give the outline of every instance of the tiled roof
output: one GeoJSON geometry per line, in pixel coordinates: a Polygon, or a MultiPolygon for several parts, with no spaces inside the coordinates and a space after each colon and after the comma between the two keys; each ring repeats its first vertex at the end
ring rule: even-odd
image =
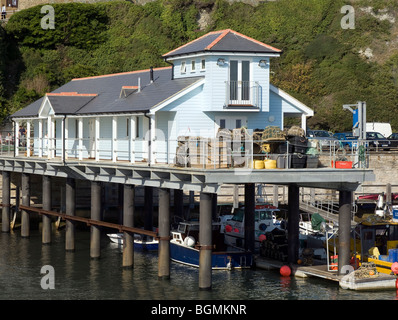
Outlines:
{"type": "MultiPolygon", "coordinates": [[[[200,77],[179,79],[171,80],[171,67],[153,69],[154,80],[151,84],[149,70],[144,70],[83,78],[74,79],[51,93],[46,94],[56,114],[60,115],[67,114],[74,114],[78,115],[108,113],[128,113],[147,112],[154,106],[164,101],[193,84],[201,79],[200,77]],[[140,91],[134,89],[134,93],[126,95],[121,95],[121,91],[130,88],[137,88],[138,81],[141,85],[140,91]]],[[[37,117],[43,98],[42,98],[13,114],[12,117],[37,117]]]]}
{"type": "Polygon", "coordinates": [[[278,49],[230,29],[221,30],[208,33],[186,44],[163,55],[164,59],[175,56],[190,54],[202,52],[237,52],[264,53],[271,54],[269,53],[280,54],[282,51],[278,49]]]}

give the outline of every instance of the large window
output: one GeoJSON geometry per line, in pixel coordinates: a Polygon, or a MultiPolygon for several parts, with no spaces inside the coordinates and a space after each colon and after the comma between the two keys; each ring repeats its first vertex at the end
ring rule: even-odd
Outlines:
{"type": "Polygon", "coordinates": [[[230,85],[230,100],[238,102],[239,101],[246,101],[250,100],[250,61],[246,60],[230,60],[230,71],[229,75],[230,85]]]}

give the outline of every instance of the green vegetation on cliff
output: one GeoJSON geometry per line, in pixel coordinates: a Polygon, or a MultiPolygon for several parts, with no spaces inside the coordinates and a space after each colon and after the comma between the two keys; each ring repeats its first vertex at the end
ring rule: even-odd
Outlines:
{"type": "Polygon", "coordinates": [[[74,78],[133,70],[166,65],[160,56],[174,48],[213,30],[230,28],[283,50],[282,57],[272,59],[272,82],[288,92],[315,110],[315,116],[307,123],[313,128],[322,128],[334,131],[350,130],[352,123],[351,113],[342,110],[342,104],[366,101],[368,108],[368,121],[390,122],[394,129],[398,131],[398,119],[395,115],[398,103],[398,44],[396,40],[398,33],[395,20],[398,16],[398,4],[392,0],[283,0],[262,3],[255,7],[239,2],[230,4],[224,0],[158,0],[141,6],[125,1],[115,1],[92,4],[71,3],[67,4],[53,4],[55,12],[55,29],[42,29],[40,23],[45,14],[40,13],[41,5],[14,14],[6,25],[0,28],[0,117],[4,117],[74,78]],[[355,29],[343,29],[340,23],[345,14],[340,9],[350,3],[355,10],[355,29]]]}

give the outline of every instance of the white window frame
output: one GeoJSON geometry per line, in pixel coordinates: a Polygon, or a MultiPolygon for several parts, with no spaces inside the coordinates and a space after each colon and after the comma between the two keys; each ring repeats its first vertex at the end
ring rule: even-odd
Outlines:
{"type": "Polygon", "coordinates": [[[186,63],[187,62],[183,61],[182,60],[180,68],[180,72],[181,74],[185,74],[186,72],[186,63]]]}

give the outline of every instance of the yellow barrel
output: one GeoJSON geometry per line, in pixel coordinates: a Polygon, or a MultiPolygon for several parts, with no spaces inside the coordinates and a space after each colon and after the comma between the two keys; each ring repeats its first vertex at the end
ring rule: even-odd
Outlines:
{"type": "Polygon", "coordinates": [[[275,160],[271,160],[269,159],[264,161],[264,165],[265,169],[275,169],[277,166],[277,161],[275,160]]]}
{"type": "Polygon", "coordinates": [[[260,160],[254,160],[254,169],[264,169],[264,161],[260,160]]]}

